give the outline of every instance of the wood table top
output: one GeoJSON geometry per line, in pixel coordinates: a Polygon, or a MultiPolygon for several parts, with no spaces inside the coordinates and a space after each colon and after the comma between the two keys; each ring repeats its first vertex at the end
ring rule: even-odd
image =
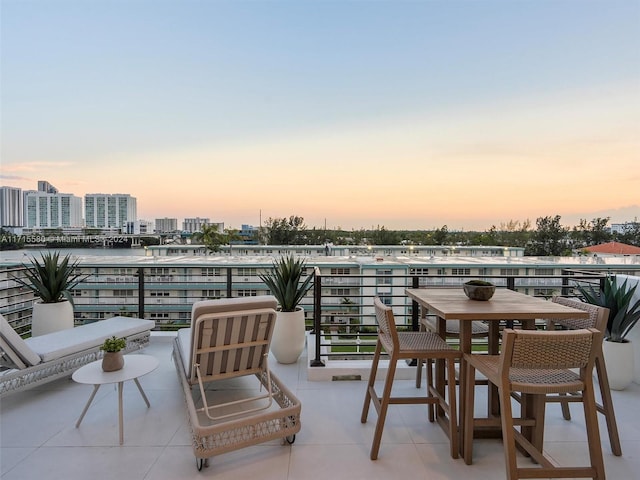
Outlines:
{"type": "Polygon", "coordinates": [[[589,318],[587,312],[569,307],[504,288],[497,288],[493,297],[487,301],[472,300],[467,297],[461,287],[453,288],[412,288],[406,289],[406,294],[421,305],[428,309],[430,313],[437,315],[444,319],[471,320],[515,320],[589,318]]]}

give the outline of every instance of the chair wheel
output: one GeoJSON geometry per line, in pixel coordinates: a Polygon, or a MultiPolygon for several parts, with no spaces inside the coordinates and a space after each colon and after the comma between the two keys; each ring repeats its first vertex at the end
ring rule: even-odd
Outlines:
{"type": "Polygon", "coordinates": [[[290,445],[294,443],[296,438],[296,435],[294,434],[286,437],[285,438],[286,442],[290,445]]]}

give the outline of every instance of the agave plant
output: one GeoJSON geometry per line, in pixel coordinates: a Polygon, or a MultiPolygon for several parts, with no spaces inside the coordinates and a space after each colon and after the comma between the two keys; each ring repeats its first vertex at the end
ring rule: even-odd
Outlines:
{"type": "Polygon", "coordinates": [[[73,303],[70,291],[72,289],[86,277],[79,274],[75,274],[74,271],[79,262],[70,262],[70,254],[60,260],[58,252],[53,253],[47,252],[41,254],[41,261],[35,258],[31,258],[31,266],[23,265],[26,269],[24,273],[25,279],[13,276],[14,280],[21,285],[31,290],[40,298],[43,303],[57,303],[67,300],[73,303]]]}
{"type": "Polygon", "coordinates": [[[609,315],[605,337],[608,340],[612,342],[626,342],[625,337],[640,319],[640,300],[631,303],[637,286],[627,289],[627,280],[619,285],[615,276],[605,278],[603,290],[597,289],[591,285],[577,287],[587,303],[609,308],[609,315]]]}
{"type": "Polygon", "coordinates": [[[293,254],[282,257],[273,263],[273,272],[258,275],[276,298],[283,312],[293,312],[311,287],[312,276],[308,276],[301,284],[301,279],[305,270],[305,261],[301,258],[296,259],[293,254]]]}

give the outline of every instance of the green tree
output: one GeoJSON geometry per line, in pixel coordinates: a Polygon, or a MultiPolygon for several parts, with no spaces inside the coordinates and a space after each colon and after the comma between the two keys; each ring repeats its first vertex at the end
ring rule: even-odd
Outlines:
{"type": "Polygon", "coordinates": [[[24,248],[24,240],[19,236],[12,233],[8,230],[2,228],[0,231],[0,250],[15,250],[19,249],[24,248]]]}
{"type": "Polygon", "coordinates": [[[611,238],[611,234],[608,225],[610,218],[606,217],[607,218],[594,218],[591,222],[587,222],[586,219],[580,219],[579,224],[573,227],[571,234],[571,238],[573,243],[573,248],[581,248],[608,242],[611,238]]]}
{"type": "Polygon", "coordinates": [[[225,229],[221,232],[218,227],[218,225],[212,224],[204,225],[198,237],[210,252],[219,252],[221,245],[231,244],[234,241],[240,240],[241,238],[237,230],[231,229],[225,229]]]}
{"type": "Polygon", "coordinates": [[[640,222],[634,221],[627,225],[623,232],[614,234],[614,238],[618,241],[624,243],[640,247],[640,222]]]}
{"type": "Polygon", "coordinates": [[[447,243],[448,238],[449,234],[447,225],[443,225],[440,229],[436,229],[433,233],[433,244],[438,245],[446,245],[447,243]]]}
{"type": "Polygon", "coordinates": [[[303,217],[299,217],[293,215],[288,218],[268,218],[265,223],[263,237],[267,244],[274,245],[295,245],[304,244],[306,237],[304,233],[306,229],[303,217]]]}
{"type": "Polygon", "coordinates": [[[388,230],[383,226],[372,232],[371,237],[370,237],[374,245],[398,245],[400,242],[399,236],[397,232],[388,230]]]}
{"type": "Polygon", "coordinates": [[[539,256],[559,256],[565,254],[570,253],[570,249],[568,248],[566,239],[568,230],[560,224],[561,216],[557,215],[554,217],[539,217],[536,221],[537,228],[532,234],[531,239],[525,250],[526,255],[539,256]]]}

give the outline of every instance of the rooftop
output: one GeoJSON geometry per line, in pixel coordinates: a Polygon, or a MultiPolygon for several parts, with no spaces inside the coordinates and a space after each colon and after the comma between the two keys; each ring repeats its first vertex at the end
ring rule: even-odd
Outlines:
{"type": "Polygon", "coordinates": [[[595,253],[615,255],[640,255],[640,247],[635,246],[622,243],[618,242],[609,242],[601,244],[592,246],[583,249],[591,253],[595,253]]]}
{"type": "MultiPolygon", "coordinates": [[[[359,423],[365,391],[365,381],[308,381],[306,353],[295,365],[282,365],[271,360],[271,368],[302,402],[302,428],[292,446],[283,446],[277,441],[247,448],[212,458],[209,467],[198,472],[192,449],[183,395],[171,357],[172,336],[153,333],[150,346],[141,352],[159,358],[160,368],[139,379],[151,404],[149,410],[130,381],[124,387],[124,444],[120,447],[118,440],[117,391],[108,385],[101,388],[78,429],[75,424],[92,390],[90,386],[63,379],[38,388],[7,396],[0,401],[0,475],[3,480],[56,479],[72,480],[101,479],[154,480],[200,478],[232,479],[259,478],[263,480],[299,480],[329,477],[333,480],[408,478],[487,480],[505,477],[502,443],[498,440],[475,440],[473,465],[467,466],[462,459],[450,459],[447,438],[438,425],[427,422],[426,407],[418,405],[391,405],[378,460],[370,461],[369,454],[376,416],[373,408],[366,424],[359,423]]],[[[604,419],[599,419],[607,477],[613,479],[637,478],[640,467],[640,417],[637,413],[640,385],[634,384],[626,390],[613,392],[624,456],[616,457],[611,454],[604,419]]],[[[559,404],[547,406],[546,448],[559,463],[586,463],[587,451],[583,418],[575,404],[571,422],[562,419],[559,404]]],[[[409,379],[395,382],[399,392],[415,393],[415,382],[409,379]]],[[[477,405],[481,405],[484,389],[479,387],[477,405]]]]}

